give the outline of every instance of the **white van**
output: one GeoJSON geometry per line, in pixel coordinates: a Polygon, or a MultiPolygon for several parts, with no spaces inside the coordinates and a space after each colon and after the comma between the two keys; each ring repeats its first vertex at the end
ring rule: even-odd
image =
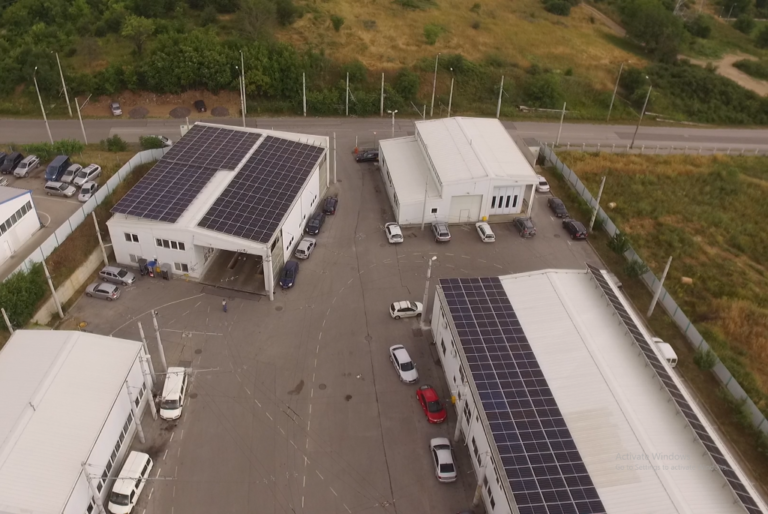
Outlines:
{"type": "Polygon", "coordinates": [[[114,514],[129,514],[137,501],[153,467],[153,460],[145,453],[132,451],[128,456],[116,480],[109,497],[108,510],[114,514]]]}
{"type": "Polygon", "coordinates": [[[169,367],[167,373],[161,398],[160,417],[166,420],[175,420],[180,418],[187,388],[187,374],[185,368],[181,367],[169,367]]]}
{"type": "Polygon", "coordinates": [[[677,356],[671,345],[670,345],[659,338],[653,337],[652,339],[655,344],[660,351],[663,357],[668,363],[672,368],[676,367],[677,361],[677,356]]]}

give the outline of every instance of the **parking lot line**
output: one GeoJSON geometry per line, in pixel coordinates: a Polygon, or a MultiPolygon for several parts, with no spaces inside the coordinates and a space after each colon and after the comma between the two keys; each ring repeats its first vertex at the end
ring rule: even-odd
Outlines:
{"type": "Polygon", "coordinates": [[[260,403],[259,404],[258,400],[254,399],[255,403],[257,403],[257,404],[260,408],[262,407],[260,403]]]}
{"type": "Polygon", "coordinates": [[[317,475],[323,480],[324,480],[324,478],[317,469],[316,471],[317,475]]]}
{"type": "Polygon", "coordinates": [[[168,450],[169,449],[166,449],[162,460],[165,460],[167,456],[168,450]]]}

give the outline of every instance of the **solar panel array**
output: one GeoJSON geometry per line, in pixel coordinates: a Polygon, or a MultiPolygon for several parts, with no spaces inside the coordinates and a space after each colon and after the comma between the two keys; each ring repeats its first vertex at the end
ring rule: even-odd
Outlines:
{"type": "Polygon", "coordinates": [[[200,221],[198,226],[263,243],[269,241],[317,163],[324,153],[325,148],[270,136],[267,136],[237,174],[226,189],[200,221]]]}
{"type": "Polygon", "coordinates": [[[684,396],[643,334],[639,329],[601,271],[592,265],[587,264],[589,271],[603,292],[607,299],[643,354],[646,360],[666,389],[682,415],[688,422],[695,435],[709,454],[716,467],[722,474],[735,496],[748,513],[755,514],[763,513],[758,505],[719,448],[700,419],[684,396]]]}
{"type": "Polygon", "coordinates": [[[201,126],[196,125],[191,128],[135,186],[113,207],[112,212],[167,222],[175,223],[217,171],[223,169],[234,170],[260,138],[261,134],[224,128],[201,126]]]}
{"type": "Polygon", "coordinates": [[[441,279],[440,284],[456,329],[498,451],[520,514],[581,514],[606,512],[584,463],[513,308],[498,277],[441,279]]]}

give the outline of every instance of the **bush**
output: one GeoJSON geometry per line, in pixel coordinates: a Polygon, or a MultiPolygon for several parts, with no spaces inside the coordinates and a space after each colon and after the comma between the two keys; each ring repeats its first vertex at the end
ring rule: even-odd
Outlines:
{"type": "Polygon", "coordinates": [[[764,26],[758,33],[755,39],[755,45],[759,48],[764,48],[762,49],[768,48],[768,26],[764,26]]]}
{"type": "Polygon", "coordinates": [[[620,9],[622,22],[629,36],[644,46],[646,51],[657,60],[665,62],[673,62],[677,59],[678,51],[684,35],[683,23],[657,0],[632,0],[623,4],[620,9]]]}
{"type": "Polygon", "coordinates": [[[443,34],[444,30],[442,26],[434,24],[429,24],[424,26],[424,36],[426,40],[427,44],[432,45],[436,44],[438,37],[443,34]]]}
{"type": "Polygon", "coordinates": [[[737,30],[745,34],[750,35],[754,30],[756,26],[756,23],[753,17],[748,14],[741,14],[732,25],[737,30]]]}
{"type": "Polygon", "coordinates": [[[474,3],[470,9],[470,12],[477,14],[479,14],[481,9],[481,4],[479,3],[474,3]]]}
{"type": "Polygon", "coordinates": [[[127,143],[118,135],[116,134],[111,137],[101,141],[101,146],[106,150],[112,152],[119,152],[126,151],[128,147],[127,143]]]}
{"type": "Polygon", "coordinates": [[[699,38],[706,39],[710,36],[712,29],[712,18],[706,15],[700,14],[685,24],[685,27],[688,32],[694,36],[699,38]]]}
{"type": "Polygon", "coordinates": [[[716,355],[709,349],[701,349],[701,348],[696,351],[693,359],[695,364],[701,369],[705,371],[708,371],[713,369],[717,363],[718,360],[716,355]]]}
{"type": "Polygon", "coordinates": [[[532,107],[547,108],[561,108],[562,94],[559,81],[555,75],[549,74],[536,75],[527,80],[523,89],[523,97],[526,103],[532,107]]]}
{"type": "Polygon", "coordinates": [[[618,255],[623,255],[631,248],[631,244],[627,236],[623,232],[617,231],[614,236],[610,238],[607,244],[612,251],[618,255]]]}
{"type": "Polygon", "coordinates": [[[639,278],[650,270],[645,263],[637,259],[633,259],[624,266],[624,271],[626,275],[630,278],[639,278]]]}
{"type": "Polygon", "coordinates": [[[0,284],[0,306],[4,307],[12,326],[20,328],[26,325],[34,314],[39,303],[46,295],[48,290],[44,273],[41,263],[35,263],[29,271],[20,271],[13,274],[0,284]]]}
{"type": "Polygon", "coordinates": [[[367,76],[368,70],[362,62],[358,60],[354,60],[342,66],[341,70],[343,74],[349,73],[349,78],[351,83],[363,84],[367,80],[367,76]]]}
{"type": "Polygon", "coordinates": [[[404,68],[398,74],[395,80],[394,89],[404,100],[410,100],[415,99],[419,89],[420,81],[419,75],[409,70],[404,68]]]}
{"type": "MultiPolygon", "coordinates": [[[[294,4],[292,0],[276,0],[276,16],[278,23],[282,26],[288,26],[293,24],[297,19],[301,18],[303,13],[301,9],[294,4]]],[[[334,22],[334,28],[337,26],[334,22]]],[[[343,18],[342,23],[343,25],[343,18]]]]}
{"type": "Polygon", "coordinates": [[[154,136],[140,136],[139,140],[141,148],[145,150],[152,149],[156,149],[163,148],[164,144],[158,137],[154,136]]]}
{"type": "Polygon", "coordinates": [[[481,22],[478,20],[474,20],[471,25],[471,27],[475,30],[479,30],[481,27],[481,22]]]}
{"type": "Polygon", "coordinates": [[[563,16],[570,16],[571,4],[563,0],[545,0],[544,5],[544,9],[549,12],[556,15],[563,16]]]}
{"type": "Polygon", "coordinates": [[[339,32],[344,23],[344,18],[340,16],[336,15],[331,15],[331,20],[333,27],[336,32],[339,32]]]}
{"type": "Polygon", "coordinates": [[[75,140],[59,140],[52,145],[49,143],[38,143],[21,145],[22,151],[27,154],[33,154],[39,157],[42,161],[51,160],[57,155],[63,154],[66,155],[73,155],[82,152],[86,146],[82,143],[75,140]]]}
{"type": "Polygon", "coordinates": [[[218,14],[216,10],[212,5],[206,6],[201,15],[201,24],[203,27],[215,24],[218,20],[218,14]]]}

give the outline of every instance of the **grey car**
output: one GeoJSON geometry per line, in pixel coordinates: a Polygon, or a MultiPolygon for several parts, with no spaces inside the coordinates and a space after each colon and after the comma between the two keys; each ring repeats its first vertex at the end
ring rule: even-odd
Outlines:
{"type": "Polygon", "coordinates": [[[519,233],[521,237],[525,238],[535,236],[536,230],[531,218],[525,217],[520,217],[513,220],[513,224],[519,233]]]}
{"type": "Polygon", "coordinates": [[[301,259],[305,259],[309,258],[309,257],[316,246],[316,240],[313,238],[305,237],[298,245],[294,253],[296,257],[301,259]]]}
{"type": "Polygon", "coordinates": [[[91,297],[101,298],[110,301],[118,299],[120,295],[121,291],[116,285],[105,282],[96,282],[91,284],[86,288],[85,295],[91,297]]]}
{"type": "Polygon", "coordinates": [[[447,223],[443,222],[432,222],[432,230],[435,237],[435,242],[449,242],[451,239],[451,235],[449,231],[447,223]]]}
{"type": "Polygon", "coordinates": [[[77,175],[83,168],[80,164],[73,164],[68,167],[62,176],[59,181],[63,183],[71,184],[77,175]]]}
{"type": "Polygon", "coordinates": [[[136,279],[134,274],[124,269],[114,266],[106,266],[99,272],[99,276],[102,280],[126,286],[134,283],[136,279]]]}

